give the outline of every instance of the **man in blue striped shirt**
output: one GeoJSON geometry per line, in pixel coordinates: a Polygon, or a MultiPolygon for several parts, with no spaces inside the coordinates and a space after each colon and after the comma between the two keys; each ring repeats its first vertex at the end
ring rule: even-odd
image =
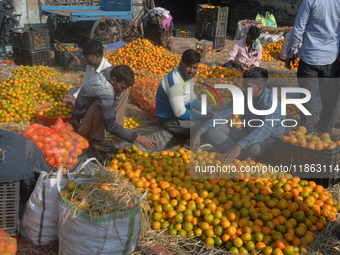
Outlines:
{"type": "MultiPolygon", "coordinates": [[[[176,68],[163,78],[157,90],[156,97],[156,116],[163,124],[163,128],[172,133],[187,135],[190,135],[190,130],[198,129],[201,125],[202,115],[200,114],[201,108],[201,103],[194,93],[194,78],[197,73],[199,63],[201,58],[199,53],[191,49],[188,49],[183,53],[182,58],[181,65],[176,68]]],[[[213,113],[210,109],[207,109],[209,117],[212,117],[213,113]]]]}
{"type": "Polygon", "coordinates": [[[281,106],[278,100],[276,110],[271,114],[263,116],[255,115],[249,110],[247,102],[247,90],[250,86],[252,90],[253,105],[256,110],[266,110],[271,109],[273,102],[273,97],[271,92],[266,86],[268,75],[266,70],[259,67],[255,67],[245,72],[243,76],[243,86],[242,90],[245,96],[245,114],[242,118],[245,124],[241,131],[235,127],[230,127],[230,124],[217,126],[214,121],[219,119],[228,120],[233,116],[233,101],[229,102],[225,109],[216,114],[213,118],[205,123],[195,134],[193,138],[192,144],[194,151],[200,146],[200,138],[203,133],[216,148],[224,154],[223,158],[226,163],[231,163],[236,157],[242,160],[250,157],[255,158],[270,157],[273,151],[273,143],[274,137],[283,133],[284,129],[281,123],[285,118],[281,113],[281,106]]]}
{"type": "Polygon", "coordinates": [[[340,1],[328,0],[303,0],[298,12],[296,18],[293,30],[293,37],[292,41],[288,47],[288,54],[286,62],[286,67],[290,70],[290,64],[294,59],[294,52],[302,39],[303,43],[299,53],[300,60],[297,74],[299,87],[308,89],[311,93],[311,99],[303,106],[313,115],[307,116],[301,112],[300,117],[300,125],[307,127],[308,133],[313,132],[315,127],[315,101],[316,89],[318,82],[321,96],[322,108],[319,124],[317,130],[322,133],[326,132],[330,133],[334,123],[334,114],[337,97],[339,90],[339,84],[335,84],[330,78],[334,77],[337,64],[336,60],[339,55],[340,33],[340,1]]]}

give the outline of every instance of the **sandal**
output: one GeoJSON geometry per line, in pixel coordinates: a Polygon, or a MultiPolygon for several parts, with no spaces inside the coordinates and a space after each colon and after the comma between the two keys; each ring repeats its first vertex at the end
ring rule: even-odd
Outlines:
{"type": "Polygon", "coordinates": [[[94,139],[93,139],[89,141],[89,145],[90,147],[95,149],[100,152],[106,152],[106,153],[110,152],[113,148],[114,147],[109,146],[98,140],[94,139]]]}

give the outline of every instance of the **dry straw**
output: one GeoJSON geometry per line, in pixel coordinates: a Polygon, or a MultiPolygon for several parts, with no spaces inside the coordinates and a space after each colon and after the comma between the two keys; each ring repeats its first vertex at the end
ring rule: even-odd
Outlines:
{"type": "Polygon", "coordinates": [[[141,196],[140,191],[130,184],[124,179],[120,177],[118,172],[112,172],[104,167],[100,168],[98,167],[93,172],[93,176],[82,184],[86,187],[83,191],[73,191],[71,199],[75,198],[79,198],[79,196],[84,195],[84,197],[81,201],[77,202],[71,211],[73,214],[80,208],[87,208],[87,205],[92,205],[88,212],[91,214],[92,211],[98,211],[100,215],[111,213],[113,214],[130,210],[136,203],[141,196]]]}

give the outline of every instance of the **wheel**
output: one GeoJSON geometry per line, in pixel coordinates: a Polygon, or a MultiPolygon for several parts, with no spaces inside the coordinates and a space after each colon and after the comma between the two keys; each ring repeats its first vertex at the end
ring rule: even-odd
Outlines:
{"type": "Polygon", "coordinates": [[[121,28],[118,22],[112,18],[108,17],[104,17],[96,21],[92,28],[90,35],[90,38],[98,41],[104,45],[113,43],[122,40],[122,33],[121,28]]]}

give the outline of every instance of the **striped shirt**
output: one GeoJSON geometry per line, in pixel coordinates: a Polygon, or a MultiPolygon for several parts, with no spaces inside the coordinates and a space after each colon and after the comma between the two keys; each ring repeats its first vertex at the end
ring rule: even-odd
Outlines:
{"type": "Polygon", "coordinates": [[[83,118],[87,110],[92,104],[96,99],[99,99],[99,105],[100,105],[105,128],[109,132],[114,135],[127,141],[132,143],[137,139],[137,134],[128,130],[116,123],[115,108],[114,100],[120,97],[121,93],[117,94],[116,93],[110,81],[111,80],[110,73],[113,67],[109,67],[100,73],[94,76],[86,83],[82,86],[80,90],[73,109],[72,118],[73,118],[79,121],[83,118]]]}
{"type": "Polygon", "coordinates": [[[185,81],[179,71],[179,68],[177,67],[166,76],[163,78],[158,87],[156,95],[156,114],[157,118],[161,121],[165,121],[176,117],[177,118],[183,120],[197,119],[201,119],[202,115],[192,110],[191,107],[197,111],[201,111],[201,102],[197,98],[194,92],[194,78],[185,81]]]}
{"type": "MultiPolygon", "coordinates": [[[[243,124],[242,131],[248,135],[237,143],[244,149],[260,142],[269,137],[274,137],[280,134],[284,131],[284,126],[281,125],[281,123],[285,118],[285,116],[281,115],[281,105],[279,101],[278,102],[276,110],[272,114],[264,116],[254,115],[249,109],[245,99],[245,115],[240,117],[245,121],[245,128],[243,124]],[[248,121],[254,119],[260,119],[264,122],[263,126],[259,127],[252,127],[248,125],[248,121]]],[[[204,133],[214,128],[214,119],[220,119],[229,120],[233,115],[233,101],[230,101],[225,108],[204,124],[200,129],[201,132],[204,133]]],[[[271,91],[266,87],[258,102],[254,104],[254,108],[258,110],[266,110],[270,109],[272,105],[273,99],[271,91]]],[[[250,124],[254,126],[259,126],[262,124],[257,121],[251,121],[250,124]]],[[[215,127],[218,125],[216,123],[215,127]]]]}

